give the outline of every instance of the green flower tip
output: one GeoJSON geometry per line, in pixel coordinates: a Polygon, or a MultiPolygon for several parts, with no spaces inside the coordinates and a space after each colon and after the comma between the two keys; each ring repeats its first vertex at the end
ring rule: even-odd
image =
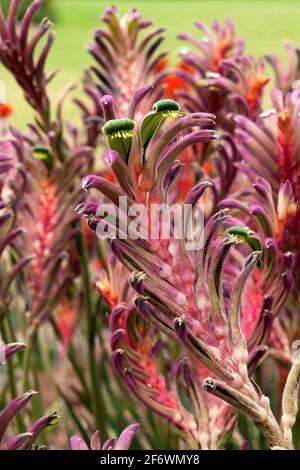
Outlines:
{"type": "Polygon", "coordinates": [[[125,138],[132,137],[133,135],[133,130],[135,126],[135,121],[132,120],[127,118],[122,118],[124,119],[116,119],[107,121],[104,126],[103,125],[102,131],[106,136],[110,136],[112,139],[117,137],[121,138],[125,138]]]}
{"type": "Polygon", "coordinates": [[[49,147],[46,146],[41,144],[38,144],[34,146],[33,150],[33,154],[34,158],[36,158],[44,160],[49,158],[51,154],[50,155],[50,151],[49,147]]]}
{"type": "Polygon", "coordinates": [[[169,116],[173,117],[177,117],[180,116],[180,108],[179,104],[175,101],[171,99],[167,99],[165,100],[161,100],[157,102],[153,105],[153,109],[154,109],[156,113],[159,113],[165,117],[169,116]]]}
{"type": "Polygon", "coordinates": [[[254,232],[247,227],[235,226],[233,226],[227,229],[228,234],[232,235],[236,235],[242,237],[250,237],[254,235],[254,232]]]}
{"type": "MultiPolygon", "coordinates": [[[[254,232],[250,229],[247,227],[237,226],[233,226],[227,229],[227,233],[231,236],[236,238],[236,240],[240,243],[245,242],[243,241],[247,242],[250,247],[253,251],[261,251],[262,249],[261,243],[254,232]]],[[[259,260],[257,264],[259,268],[261,265],[261,261],[259,260]]]]}

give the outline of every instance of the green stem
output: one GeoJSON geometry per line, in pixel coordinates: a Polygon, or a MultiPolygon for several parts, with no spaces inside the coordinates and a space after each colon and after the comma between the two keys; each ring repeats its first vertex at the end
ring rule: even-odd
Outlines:
{"type": "Polygon", "coordinates": [[[87,340],[89,368],[90,373],[93,402],[93,407],[95,415],[97,429],[99,430],[101,439],[104,437],[105,432],[105,422],[103,410],[103,405],[104,403],[101,396],[101,391],[99,384],[97,370],[97,363],[95,355],[95,319],[93,313],[89,264],[87,249],[82,232],[78,235],[77,244],[80,260],[80,265],[83,284],[85,303],[87,323],[87,340]]]}
{"type": "Polygon", "coordinates": [[[74,349],[72,345],[70,345],[68,356],[74,370],[77,375],[78,379],[79,379],[85,393],[87,397],[90,397],[90,391],[88,388],[83,372],[81,368],[77,362],[75,358],[75,356],[74,349]]]}
{"type": "Polygon", "coordinates": [[[30,372],[31,360],[31,353],[33,349],[33,345],[32,341],[27,341],[26,347],[24,355],[23,370],[23,380],[22,389],[24,393],[30,389],[29,372],[30,372]]]}
{"type": "MultiPolygon", "coordinates": [[[[32,402],[32,406],[35,417],[37,419],[45,415],[43,403],[41,394],[40,393],[39,379],[38,376],[37,367],[33,367],[33,371],[34,387],[39,393],[32,402]]],[[[40,436],[42,442],[47,448],[48,446],[48,441],[46,435],[46,434],[43,430],[40,436]]]]}
{"type": "MultiPolygon", "coordinates": [[[[87,397],[90,397],[90,393],[82,368],[76,359],[76,354],[75,356],[74,348],[72,344],[70,344],[68,351],[68,358],[70,361],[74,371],[76,373],[85,393],[86,393],[87,397]]],[[[58,330],[54,322],[50,320],[50,322],[53,328],[53,330],[57,338],[60,339],[60,335],[58,330]]]]}
{"type": "Polygon", "coordinates": [[[90,443],[90,437],[85,429],[82,425],[74,410],[74,406],[70,402],[67,397],[62,391],[58,385],[56,385],[56,390],[59,395],[63,400],[68,411],[72,419],[78,428],[82,438],[83,438],[86,443],[90,443]]]}
{"type": "Polygon", "coordinates": [[[50,361],[49,362],[48,352],[45,347],[45,342],[41,340],[40,345],[41,355],[41,359],[43,366],[46,371],[50,381],[52,385],[58,394],[62,399],[68,411],[71,418],[79,430],[82,436],[86,442],[89,442],[89,437],[85,429],[82,425],[74,410],[73,404],[69,401],[67,396],[63,392],[59,386],[56,381],[50,361]]]}

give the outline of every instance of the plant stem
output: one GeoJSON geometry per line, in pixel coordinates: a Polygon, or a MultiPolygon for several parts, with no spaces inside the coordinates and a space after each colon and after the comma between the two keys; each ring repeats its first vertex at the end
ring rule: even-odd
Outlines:
{"type": "Polygon", "coordinates": [[[30,388],[29,374],[31,362],[31,354],[33,347],[32,341],[28,341],[26,347],[24,355],[23,370],[23,380],[22,389],[24,393],[30,388]]]}
{"type": "Polygon", "coordinates": [[[41,360],[44,368],[51,383],[51,384],[63,401],[65,406],[69,413],[71,418],[79,430],[82,436],[88,443],[89,437],[85,429],[82,425],[73,408],[72,404],[56,382],[55,376],[53,372],[52,366],[49,360],[48,353],[45,347],[45,341],[40,341],[41,360]]]}
{"type": "Polygon", "coordinates": [[[254,423],[259,430],[265,437],[268,441],[271,449],[293,450],[293,447],[286,443],[284,437],[283,432],[280,427],[273,415],[269,415],[266,419],[264,423],[254,423]]]}
{"type": "Polygon", "coordinates": [[[99,430],[101,439],[103,438],[105,426],[105,421],[103,411],[103,401],[101,398],[101,390],[99,386],[97,370],[97,363],[95,355],[95,319],[93,314],[91,290],[91,286],[88,255],[85,240],[81,231],[77,239],[77,244],[80,261],[80,265],[83,284],[85,302],[87,325],[87,337],[88,357],[92,391],[93,407],[95,415],[97,429],[99,430]]]}
{"type": "MultiPolygon", "coordinates": [[[[32,403],[33,410],[36,418],[38,419],[40,417],[45,415],[42,397],[40,393],[40,388],[37,367],[33,367],[33,371],[34,387],[39,393],[35,398],[32,403]]],[[[40,436],[43,443],[47,448],[48,446],[48,442],[45,431],[43,429],[40,436]]]]}
{"type": "MultiPolygon", "coordinates": [[[[90,397],[90,391],[88,387],[88,385],[85,378],[83,370],[76,358],[73,345],[71,344],[69,345],[68,354],[68,358],[70,361],[74,371],[76,373],[85,393],[86,393],[87,397],[90,397]]],[[[60,340],[60,335],[58,330],[54,322],[50,320],[50,322],[52,326],[54,333],[59,340],[60,340]]]]}

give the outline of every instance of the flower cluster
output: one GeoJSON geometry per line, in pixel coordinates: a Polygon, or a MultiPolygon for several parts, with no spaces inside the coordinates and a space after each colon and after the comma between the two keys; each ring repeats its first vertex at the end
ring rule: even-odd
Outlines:
{"type": "MultiPolygon", "coordinates": [[[[165,76],[164,72],[159,73],[156,65],[167,57],[167,52],[157,52],[164,39],[164,28],[148,29],[154,22],[142,18],[138,10],[134,8],[122,17],[114,5],[105,10],[102,20],[106,25],[106,29],[100,27],[95,30],[93,42],[88,45],[87,49],[95,61],[95,65],[86,71],[83,83],[84,92],[91,102],[90,106],[81,100],[75,98],[75,101],[82,111],[84,124],[87,128],[88,138],[88,144],[93,146],[97,143],[103,122],[103,114],[100,100],[103,95],[113,94],[116,100],[116,106],[121,113],[133,115],[135,104],[131,99],[137,89],[148,85],[151,90],[156,88],[165,76]],[[141,31],[147,30],[145,35],[141,38],[141,31]]],[[[157,91],[153,90],[153,95],[157,94],[157,91]]]]}
{"type": "Polygon", "coordinates": [[[65,119],[64,103],[75,86],[68,85],[54,105],[48,85],[56,73],[47,74],[46,63],[54,39],[50,24],[45,18],[37,28],[32,24],[42,5],[42,0],[33,0],[24,15],[20,15],[22,0],[11,0],[7,16],[0,11],[0,61],[20,87],[35,116],[25,132],[8,126],[6,120],[17,104],[0,104],[0,323],[2,363],[8,361],[1,396],[0,429],[0,449],[37,449],[42,441],[46,446],[98,451],[158,448],[211,450],[265,447],[288,450],[299,447],[299,437],[293,432],[298,410],[300,364],[296,341],[299,337],[300,263],[299,221],[300,213],[300,125],[299,49],[286,42],[287,65],[273,55],[257,58],[245,52],[245,41],[237,36],[231,20],[209,26],[198,20],[195,24],[202,37],[184,33],[178,35],[179,44],[187,45],[174,66],[162,47],[165,30],[144,19],[134,7],[124,16],[114,6],[107,8],[87,50],[94,62],[83,75],[84,96],[71,98],[82,117],[81,126],[65,119]],[[58,419],[58,413],[47,413],[54,402],[57,410],[63,410],[66,432],[43,433],[58,419]],[[273,74],[276,87],[270,91],[271,109],[265,109],[273,74]],[[8,359],[25,346],[18,338],[28,345],[23,354],[8,359]],[[42,392],[30,403],[35,393],[33,387],[42,392]]]}

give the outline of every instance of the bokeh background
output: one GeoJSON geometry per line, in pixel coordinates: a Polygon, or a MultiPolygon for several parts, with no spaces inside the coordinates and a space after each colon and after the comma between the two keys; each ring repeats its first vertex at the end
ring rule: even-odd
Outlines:
{"type": "MultiPolygon", "coordinates": [[[[174,62],[182,44],[176,40],[176,34],[182,31],[197,32],[193,25],[195,20],[202,20],[209,23],[216,19],[222,21],[228,16],[235,22],[238,35],[246,39],[247,51],[257,56],[268,53],[275,53],[284,58],[282,43],[284,39],[288,38],[300,47],[300,0],[294,0],[154,0],[119,0],[115,1],[89,0],[45,0],[44,12],[54,23],[53,28],[57,36],[48,64],[49,71],[57,68],[61,70],[51,85],[51,95],[56,98],[64,86],[69,82],[74,81],[79,84],[83,68],[90,63],[91,59],[85,50],[85,46],[91,38],[93,29],[100,24],[100,18],[104,8],[112,4],[116,4],[123,13],[132,6],[136,6],[144,16],[154,19],[157,25],[167,27],[167,41],[163,47],[172,51],[172,58],[174,62]]],[[[17,86],[0,65],[0,79],[6,82],[7,101],[13,104],[15,112],[12,118],[14,123],[24,128],[27,121],[31,119],[31,111],[24,101],[17,86]]],[[[67,112],[73,119],[77,111],[70,101],[67,105],[67,112]]],[[[6,6],[11,0],[0,0],[0,4],[6,6]]],[[[77,94],[81,93],[79,85],[77,94]]]]}

